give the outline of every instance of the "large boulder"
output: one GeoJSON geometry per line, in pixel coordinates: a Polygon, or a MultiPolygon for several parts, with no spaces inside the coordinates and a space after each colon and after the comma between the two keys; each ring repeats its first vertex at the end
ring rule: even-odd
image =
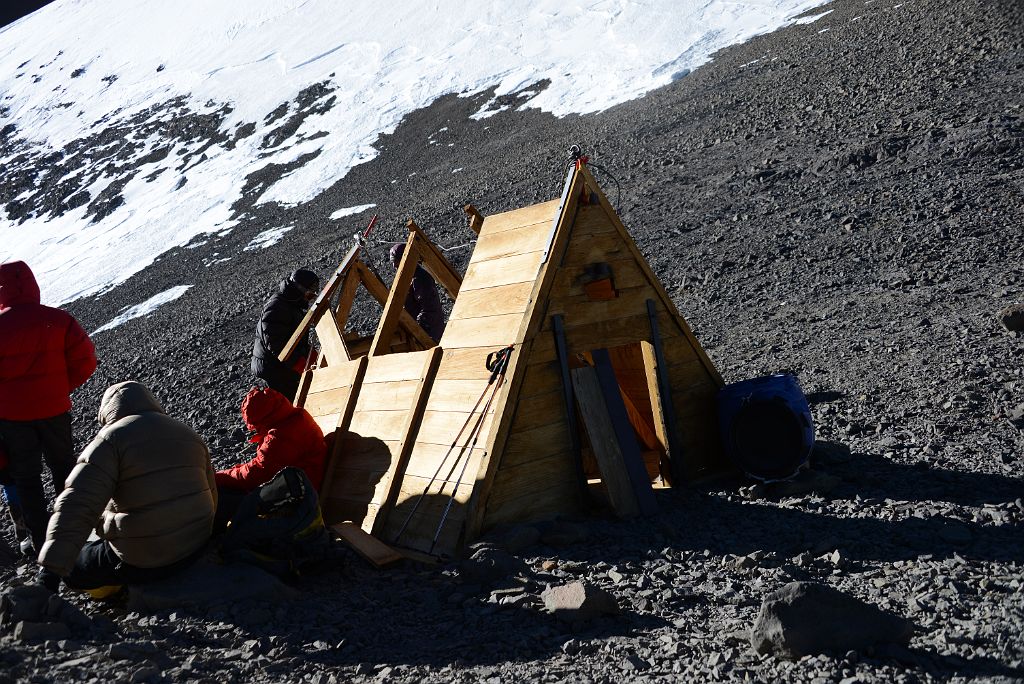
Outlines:
{"type": "Polygon", "coordinates": [[[223,565],[204,558],[180,573],[159,581],[138,585],[129,586],[128,608],[136,611],[151,611],[178,608],[204,608],[215,603],[235,603],[245,600],[283,601],[297,598],[299,594],[297,590],[284,584],[275,576],[253,565],[235,563],[223,565]]]}
{"type": "Polygon", "coordinates": [[[837,653],[862,650],[872,645],[891,643],[907,646],[913,634],[913,623],[827,586],[811,582],[792,582],[766,597],[750,634],[751,645],[758,653],[775,655],[795,659],[808,655],[830,652],[837,653]]]}

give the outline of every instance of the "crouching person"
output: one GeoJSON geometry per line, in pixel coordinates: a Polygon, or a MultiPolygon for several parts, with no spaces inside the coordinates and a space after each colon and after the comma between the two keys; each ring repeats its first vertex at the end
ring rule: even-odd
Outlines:
{"type": "Polygon", "coordinates": [[[125,382],[108,387],[102,398],[98,418],[101,430],[79,458],[56,502],[39,559],[43,584],[55,590],[60,576],[71,589],[85,590],[161,579],[185,568],[201,554],[211,534],[217,495],[208,449],[201,437],[188,426],[166,415],[161,405],[146,387],[136,382],[125,382]],[[86,541],[95,525],[99,540],[86,541]]]}
{"type": "Polygon", "coordinates": [[[234,513],[244,495],[272,479],[282,469],[291,465],[304,471],[315,489],[319,491],[325,468],[327,449],[321,429],[306,409],[293,406],[287,397],[272,388],[252,388],[243,400],[241,413],[247,428],[256,434],[249,440],[259,445],[253,459],[216,473],[216,482],[219,492],[216,529],[223,529],[234,513]]]}

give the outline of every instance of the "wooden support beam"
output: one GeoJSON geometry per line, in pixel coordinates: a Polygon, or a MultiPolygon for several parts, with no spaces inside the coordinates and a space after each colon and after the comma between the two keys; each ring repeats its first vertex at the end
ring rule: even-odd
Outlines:
{"type": "Polygon", "coordinates": [[[607,350],[598,349],[592,351],[596,372],[612,427],[641,513],[645,515],[651,515],[657,512],[657,503],[654,496],[650,478],[643,461],[633,428],[630,423],[619,386],[607,350]]]}
{"type": "Polygon", "coordinates": [[[463,209],[469,218],[469,222],[468,226],[471,231],[479,236],[479,234],[483,224],[484,218],[473,204],[466,204],[463,209]]]}
{"type": "Polygon", "coordinates": [[[641,511],[619,445],[604,399],[596,371],[593,367],[587,366],[571,370],[571,375],[582,419],[590,438],[590,442],[614,511],[621,517],[633,517],[641,511]]]}
{"type": "Polygon", "coordinates": [[[678,430],[670,381],[657,319],[657,309],[655,300],[649,298],[646,303],[651,329],[651,335],[655,369],[658,389],[657,395],[660,402],[665,429],[672,482],[673,487],[680,487],[685,480],[684,458],[682,443],[678,430]]]}
{"type": "Polygon", "coordinates": [[[395,277],[393,281],[375,334],[370,346],[369,355],[376,356],[385,354],[390,351],[392,340],[398,327],[400,314],[405,311],[405,304],[418,262],[418,240],[415,232],[410,232],[395,277]]]}
{"type": "MultiPolygon", "coordinates": [[[[358,269],[361,281],[368,291],[382,306],[386,305],[389,294],[388,288],[372,270],[361,262],[357,262],[356,267],[358,269]]],[[[403,306],[399,315],[399,324],[407,331],[423,349],[433,348],[437,344],[408,313],[403,306]]]]}
{"type": "Polygon", "coordinates": [[[351,247],[332,276],[316,298],[278,357],[281,362],[285,363],[299,345],[301,339],[306,335],[308,331],[330,307],[330,300],[336,290],[341,284],[343,278],[353,264],[357,263],[360,246],[358,243],[351,247]]]}
{"type": "Polygon", "coordinates": [[[328,364],[336,365],[351,360],[342,336],[342,332],[334,315],[327,314],[321,316],[315,327],[321,350],[322,355],[326,357],[328,364]]]}
{"type": "Polygon", "coordinates": [[[353,305],[358,292],[359,285],[362,281],[358,267],[349,270],[341,286],[334,314],[339,329],[344,332],[353,305]]]}
{"type": "Polygon", "coordinates": [[[423,266],[427,271],[446,291],[452,300],[456,299],[461,288],[462,278],[439,249],[413,220],[409,218],[407,226],[411,233],[417,236],[420,249],[420,257],[423,262],[423,266]]]}
{"type": "Polygon", "coordinates": [[[552,317],[553,321],[553,331],[560,370],[564,403],[570,438],[570,444],[579,491],[578,495],[581,504],[587,502],[589,497],[586,477],[583,466],[581,445],[576,418],[575,402],[566,346],[563,318],[561,314],[557,314],[552,317]]]}

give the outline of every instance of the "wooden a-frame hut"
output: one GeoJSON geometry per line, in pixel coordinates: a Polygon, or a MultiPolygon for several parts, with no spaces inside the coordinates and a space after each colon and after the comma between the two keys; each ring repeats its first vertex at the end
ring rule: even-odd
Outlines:
{"type": "Polygon", "coordinates": [[[584,163],[570,170],[560,199],[484,218],[474,213],[471,226],[479,235],[464,277],[460,277],[421,230],[410,221],[410,240],[392,286],[388,292],[353,249],[311,311],[306,324],[315,323],[322,350],[321,363],[306,372],[297,398],[336,439],[320,500],[328,523],[350,520],[387,543],[435,554],[451,554],[492,526],[582,512],[598,479],[615,509],[624,514],[647,511],[652,483],[694,481],[726,470],[717,431],[715,397],[723,381],[645,260],[584,163]],[[435,346],[402,308],[416,264],[421,262],[455,301],[441,341],[435,346]],[[358,284],[363,283],[385,308],[373,339],[357,340],[343,329],[358,284]],[[512,344],[507,372],[481,418],[480,405],[492,375],[485,365],[488,354],[512,344]],[[474,446],[455,437],[470,424],[478,427],[474,446]]]}

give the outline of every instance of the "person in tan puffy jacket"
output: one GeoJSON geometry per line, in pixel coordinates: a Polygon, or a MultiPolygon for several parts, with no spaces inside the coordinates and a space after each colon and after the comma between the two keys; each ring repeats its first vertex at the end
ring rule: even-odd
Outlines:
{"type": "Polygon", "coordinates": [[[86,590],[111,585],[143,582],[163,578],[189,565],[200,555],[211,534],[217,495],[208,449],[201,437],[187,425],[167,415],[152,393],[139,382],[125,382],[108,387],[101,401],[98,418],[101,430],[79,458],[56,502],[38,560],[43,569],[40,580],[54,590],[59,575],[70,589],[86,590]],[[100,540],[86,541],[94,528],[100,540]]]}

